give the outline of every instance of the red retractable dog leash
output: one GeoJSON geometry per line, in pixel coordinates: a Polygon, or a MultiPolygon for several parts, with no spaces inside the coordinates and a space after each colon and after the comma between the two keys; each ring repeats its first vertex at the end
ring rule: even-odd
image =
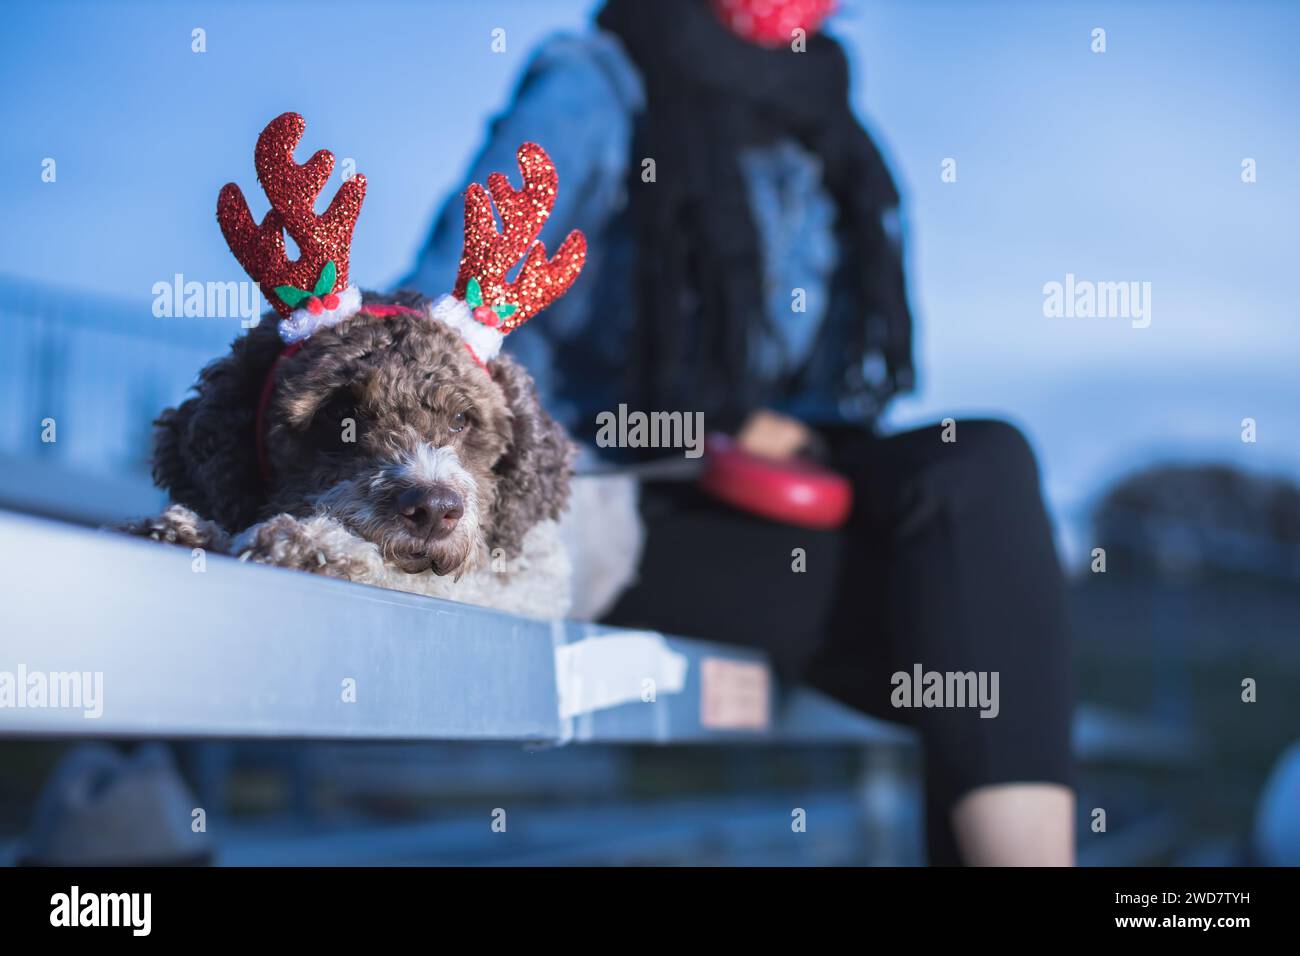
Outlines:
{"type": "Polygon", "coordinates": [[[732,507],[781,523],[814,529],[833,529],[841,526],[848,518],[852,505],[852,486],[845,477],[803,456],[780,461],[746,452],[730,436],[714,433],[706,437],[702,459],[670,459],[623,467],[598,468],[584,472],[590,474],[627,474],[642,480],[694,481],[708,495],[732,507]]]}
{"type": "Polygon", "coordinates": [[[715,434],[706,437],[703,473],[699,477],[699,487],[713,497],[736,508],[786,524],[816,529],[832,529],[841,526],[848,518],[852,504],[852,486],[845,477],[807,458],[797,456],[780,462],[744,451],[730,436],[715,434]]]}

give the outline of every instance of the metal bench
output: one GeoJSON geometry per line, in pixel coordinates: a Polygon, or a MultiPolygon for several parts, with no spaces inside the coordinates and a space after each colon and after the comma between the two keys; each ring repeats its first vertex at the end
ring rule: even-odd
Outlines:
{"type": "MultiPolygon", "coordinates": [[[[854,793],[808,792],[799,801],[821,800],[819,816],[853,821],[872,862],[899,864],[920,860],[915,808],[898,803],[912,785],[900,759],[917,743],[911,730],[858,714],[805,687],[782,694],[762,653],[745,648],[569,621],[537,620],[208,555],[201,571],[188,550],[0,510],[0,676],[40,673],[53,688],[58,675],[102,675],[102,697],[76,706],[19,706],[0,697],[0,738],[124,738],[217,741],[513,742],[546,746],[570,744],[828,744],[862,748],[864,777],[854,793]]],[[[391,843],[418,857],[482,862],[604,859],[664,852],[662,814],[670,813],[679,840],[717,840],[719,811],[736,801],[731,859],[746,846],[762,860],[757,832],[771,838],[783,795],[752,794],[677,805],[610,803],[608,827],[585,824],[587,837],[559,851],[545,840],[567,811],[564,803],[529,811],[538,845],[483,843],[479,816],[359,831],[223,829],[224,862],[384,862],[391,843]]],[[[1075,752],[1082,763],[1186,765],[1197,758],[1193,740],[1094,708],[1081,708],[1075,723],[1075,752]]],[[[351,767],[366,778],[386,760],[396,760],[404,780],[419,762],[375,748],[369,757],[350,752],[351,767]]],[[[447,777],[446,754],[423,771],[447,777]]],[[[817,850],[806,862],[836,859],[817,850]]],[[[16,851],[0,845],[0,865],[16,851]]]]}
{"type": "Polygon", "coordinates": [[[861,716],[808,689],[781,698],[764,655],[745,648],[573,622],[537,620],[208,555],[199,563],[184,549],[0,511],[0,579],[5,580],[1,672],[21,666],[30,674],[102,674],[102,714],[87,718],[84,707],[0,706],[0,735],[91,737],[247,738],[669,743],[797,740],[906,743],[909,731],[861,716]]]}

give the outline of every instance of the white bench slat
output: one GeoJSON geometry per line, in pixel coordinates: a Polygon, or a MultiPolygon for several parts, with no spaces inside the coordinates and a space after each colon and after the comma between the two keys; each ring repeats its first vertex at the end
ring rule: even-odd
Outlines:
{"type": "Polygon", "coordinates": [[[195,572],[189,550],[0,511],[0,576],[6,592],[0,603],[0,673],[102,673],[103,713],[88,720],[81,709],[0,706],[0,736],[417,740],[491,740],[661,743],[798,739],[899,742],[909,739],[906,731],[853,713],[809,692],[799,692],[766,727],[719,728],[701,723],[701,665],[707,657],[761,669],[770,691],[776,691],[763,654],[744,648],[665,636],[664,647],[687,662],[682,690],[569,717],[561,717],[556,679],[556,647],[625,632],[578,622],[548,622],[208,555],[204,572],[195,572]],[[356,702],[343,702],[344,680],[356,681],[356,702]]]}

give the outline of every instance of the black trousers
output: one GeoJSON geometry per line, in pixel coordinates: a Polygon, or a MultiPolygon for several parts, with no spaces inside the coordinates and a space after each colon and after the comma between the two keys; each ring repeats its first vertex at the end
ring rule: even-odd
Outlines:
{"type": "Polygon", "coordinates": [[[648,543],[637,582],[605,619],[610,623],[761,647],[770,654],[785,679],[803,681],[866,713],[916,727],[923,741],[928,851],[932,864],[960,863],[950,821],[952,805],[973,788],[1012,781],[1071,784],[1069,740],[1072,705],[1062,577],[1041,495],[1035,457],[1021,433],[1004,422],[959,421],[946,443],[940,425],[882,438],[855,431],[827,434],[831,463],[854,484],[854,509],[847,525],[832,531],[814,531],[778,524],[723,506],[687,484],[647,484],[642,496],[648,543]],[[918,664],[923,672],[998,674],[997,717],[981,717],[979,706],[898,707],[899,671],[912,677],[918,664]],[[796,549],[803,549],[806,571],[796,571],[796,549]]]}

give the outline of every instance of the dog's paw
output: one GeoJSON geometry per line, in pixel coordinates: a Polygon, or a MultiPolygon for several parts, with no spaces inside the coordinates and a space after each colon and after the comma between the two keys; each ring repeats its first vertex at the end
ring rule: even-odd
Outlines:
{"type": "Polygon", "coordinates": [[[226,552],[229,542],[229,534],[215,523],[202,518],[192,510],[182,505],[173,504],[158,515],[114,525],[112,530],[184,547],[226,552]]]}
{"type": "Polygon", "coordinates": [[[288,568],[348,580],[361,580],[367,567],[349,545],[353,537],[335,523],[316,519],[302,520],[287,514],[281,514],[246,530],[235,539],[232,552],[242,561],[288,568]]]}

